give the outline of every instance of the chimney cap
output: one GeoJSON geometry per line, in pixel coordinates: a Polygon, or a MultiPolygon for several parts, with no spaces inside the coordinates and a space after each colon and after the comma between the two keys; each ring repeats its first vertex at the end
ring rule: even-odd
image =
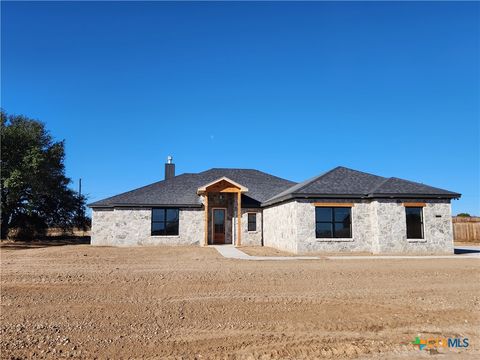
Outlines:
{"type": "Polygon", "coordinates": [[[170,154],[168,157],[167,155],[167,164],[171,164],[173,160],[173,158],[170,154]]]}

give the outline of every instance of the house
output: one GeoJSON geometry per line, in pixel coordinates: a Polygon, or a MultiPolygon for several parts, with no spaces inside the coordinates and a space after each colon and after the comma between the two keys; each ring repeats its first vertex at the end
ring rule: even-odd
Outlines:
{"type": "Polygon", "coordinates": [[[295,253],[321,252],[347,252],[356,251],[377,253],[453,253],[451,200],[460,198],[461,194],[393,177],[387,178],[342,167],[338,167],[300,183],[290,181],[253,169],[214,168],[200,173],[185,173],[177,176],[170,156],[164,170],[166,179],[131,191],[89,204],[92,209],[92,244],[114,246],[157,245],[196,245],[227,244],[257,246],[267,246],[295,253]]]}

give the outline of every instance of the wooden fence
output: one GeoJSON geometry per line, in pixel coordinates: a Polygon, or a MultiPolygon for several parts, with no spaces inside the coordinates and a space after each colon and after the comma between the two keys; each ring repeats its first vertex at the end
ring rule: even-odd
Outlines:
{"type": "Polygon", "coordinates": [[[81,237],[90,236],[90,229],[86,229],[86,230],[78,228],[75,228],[67,230],[66,231],[60,228],[51,228],[47,229],[46,235],[51,237],[60,236],[74,236],[81,237]]]}
{"type": "MultiPolygon", "coordinates": [[[[68,229],[69,230],[64,230],[60,228],[48,228],[43,234],[42,232],[42,236],[51,237],[86,237],[90,236],[90,229],[86,229],[86,230],[78,228],[68,229]]],[[[20,228],[9,228],[8,238],[17,238],[19,235],[20,228]]]]}
{"type": "Polygon", "coordinates": [[[480,217],[452,217],[453,226],[454,240],[456,241],[471,242],[480,241],[480,217]]]}

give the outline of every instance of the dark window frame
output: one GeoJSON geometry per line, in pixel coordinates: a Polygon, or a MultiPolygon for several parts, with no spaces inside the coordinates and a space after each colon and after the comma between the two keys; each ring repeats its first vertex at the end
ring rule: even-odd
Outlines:
{"type": "Polygon", "coordinates": [[[179,236],[179,216],[180,212],[179,208],[160,207],[156,207],[151,209],[151,236],[179,236]],[[154,220],[154,210],[163,210],[164,214],[162,220],[154,220]],[[167,212],[172,210],[176,211],[176,221],[167,221],[167,212]],[[163,233],[157,233],[157,231],[154,231],[154,224],[158,224],[160,223],[164,223],[163,229],[163,233]],[[168,224],[175,224],[174,229],[177,230],[170,234],[168,224]]]}
{"type": "Polygon", "coordinates": [[[257,231],[257,213],[255,212],[251,212],[247,213],[247,231],[249,232],[253,232],[257,231]],[[251,221],[250,216],[254,216],[254,221],[251,221]],[[251,228],[251,226],[252,224],[253,228],[251,228]]]}
{"type": "Polygon", "coordinates": [[[424,223],[424,214],[423,207],[419,206],[407,206],[405,207],[406,223],[406,234],[407,240],[424,240],[425,238],[424,223]],[[420,218],[420,230],[421,234],[420,237],[409,237],[409,227],[408,210],[413,210],[411,209],[419,210],[420,218]]]}
{"type": "Polygon", "coordinates": [[[338,238],[353,239],[352,230],[352,210],[350,206],[315,206],[315,237],[319,239],[340,239],[338,238]],[[343,221],[335,221],[335,209],[340,209],[338,208],[344,209],[348,209],[350,213],[349,218],[349,236],[336,236],[335,224],[343,224],[343,221]],[[317,208],[327,209],[331,209],[331,221],[319,221],[317,218],[317,208]],[[324,236],[318,236],[317,231],[317,224],[331,224],[331,236],[326,237],[324,236]]]}

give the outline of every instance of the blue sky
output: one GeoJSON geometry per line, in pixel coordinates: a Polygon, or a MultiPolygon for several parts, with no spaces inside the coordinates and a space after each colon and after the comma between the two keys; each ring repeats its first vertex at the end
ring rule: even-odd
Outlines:
{"type": "Polygon", "coordinates": [[[83,178],[83,189],[93,201],[163,179],[163,165],[168,154],[173,154],[178,173],[200,171],[213,167],[256,168],[298,182],[340,165],[384,176],[396,176],[463,193],[462,199],[453,204],[454,213],[465,211],[480,215],[480,144],[479,3],[429,2],[386,3],[376,2],[233,3],[229,2],[187,3],[143,2],[2,2],[1,105],[9,113],[23,114],[44,121],[56,139],[66,139],[66,168],[75,188],[79,177],[83,178]]]}

